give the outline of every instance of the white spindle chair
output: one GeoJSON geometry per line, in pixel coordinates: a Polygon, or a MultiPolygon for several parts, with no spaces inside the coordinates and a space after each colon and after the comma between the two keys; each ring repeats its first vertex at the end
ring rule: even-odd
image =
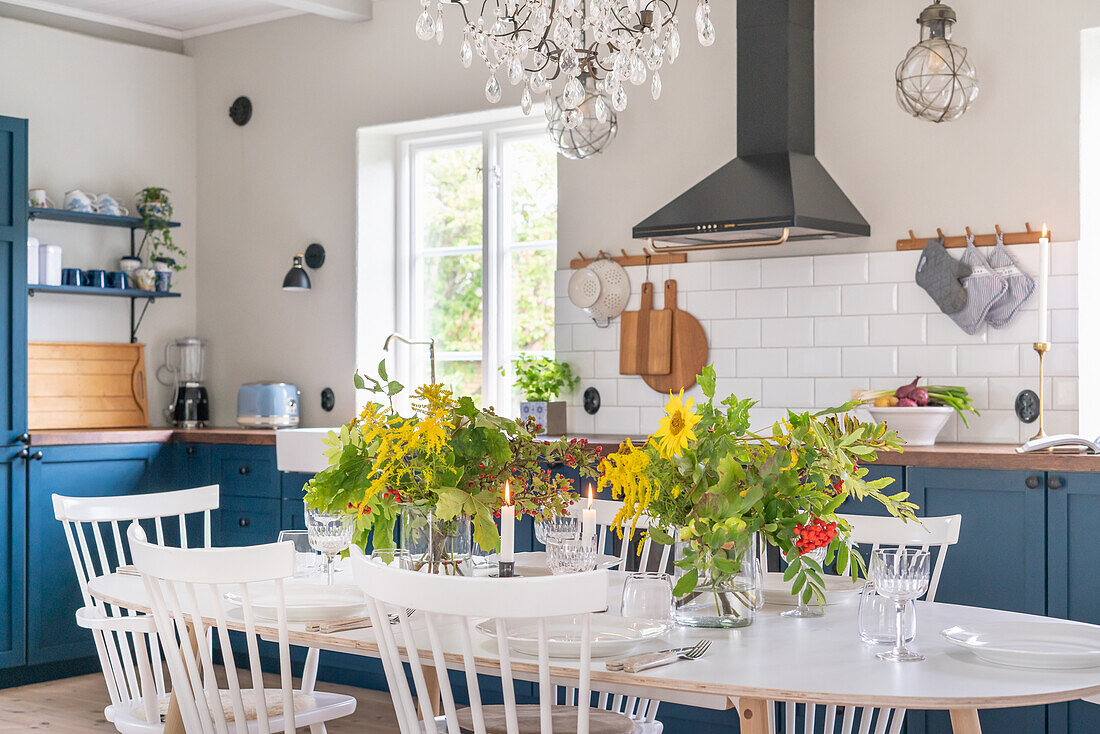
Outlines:
{"type": "MultiPolygon", "coordinates": [[[[291,542],[236,548],[198,549],[171,548],[147,542],[144,530],[135,522],[127,530],[133,562],[142,575],[186,732],[197,734],[268,734],[308,727],[312,734],[325,734],[325,722],[352,714],[356,707],[356,699],[348,695],[293,689],[284,582],[293,575],[295,552],[291,542]],[[224,596],[228,591],[240,595],[242,607],[230,613],[242,617],[246,641],[247,675],[243,681],[231,643],[224,596]],[[280,690],[265,689],[259,649],[260,634],[277,639],[280,690]],[[276,600],[277,620],[258,622],[253,609],[254,594],[272,591],[276,600]],[[212,646],[198,642],[209,634],[218,638],[228,689],[219,689],[212,646]]],[[[140,734],[144,719],[129,708],[116,716],[116,725],[123,734],[140,734]]]]}
{"type": "MultiPolygon", "coordinates": [[[[871,551],[884,547],[919,548],[923,550],[935,549],[933,569],[925,599],[933,602],[946,557],[948,547],[958,542],[962,515],[922,518],[919,523],[909,522],[893,517],[858,515],[841,515],[851,526],[850,540],[854,546],[870,546],[871,551]]],[[[778,734],[802,734],[812,734],[819,730],[827,734],[880,734],[900,734],[906,710],[898,709],[843,706],[843,717],[837,729],[838,706],[788,701],[784,701],[768,707],[771,731],[778,734]],[[784,712],[783,727],[777,727],[776,709],[781,707],[784,712]],[[803,725],[799,728],[796,718],[800,710],[804,713],[803,725]]]]}
{"type": "MultiPolygon", "coordinates": [[[[599,691],[597,707],[629,715],[636,724],[636,734],[661,734],[664,725],[655,719],[660,701],[599,691]]],[[[654,543],[647,533],[637,553],[631,553],[630,542],[630,524],[624,530],[618,555],[619,563],[613,568],[624,571],[631,570],[670,572],[669,563],[672,546],[654,543]]],[[[593,506],[595,510],[598,547],[601,552],[609,548],[609,542],[617,534],[614,525],[614,519],[624,504],[620,501],[601,499],[593,499],[593,506]]],[[[570,514],[580,517],[582,512],[588,505],[587,498],[582,498],[570,507],[570,514]]],[[[648,518],[640,517],[635,526],[636,530],[645,531],[650,528],[648,518]]],[[[576,689],[570,688],[565,691],[566,701],[576,704],[576,689]]]]}
{"type": "Polygon", "coordinates": [[[465,578],[419,573],[389,566],[368,558],[354,545],[351,559],[356,581],[368,596],[370,612],[401,734],[445,733],[450,734],[606,734],[631,734],[635,724],[624,714],[582,706],[556,705],[558,688],[551,675],[546,620],[551,617],[578,616],[581,640],[576,701],[591,701],[591,615],[606,608],[608,577],[606,571],[524,579],[465,578]],[[473,629],[476,623],[488,617],[495,627],[503,705],[484,705],[477,657],[488,639],[473,629]],[[537,620],[539,653],[536,659],[512,656],[506,638],[507,625],[518,620],[537,620]],[[513,665],[537,665],[539,704],[517,705],[514,687],[513,665]],[[447,672],[448,658],[452,666],[461,663],[467,683],[470,707],[457,707],[447,672]],[[443,715],[437,719],[432,709],[435,693],[426,665],[437,671],[443,715]],[[408,659],[414,689],[410,689],[401,660],[408,659]],[[398,623],[391,625],[389,614],[397,614],[398,623]]]}

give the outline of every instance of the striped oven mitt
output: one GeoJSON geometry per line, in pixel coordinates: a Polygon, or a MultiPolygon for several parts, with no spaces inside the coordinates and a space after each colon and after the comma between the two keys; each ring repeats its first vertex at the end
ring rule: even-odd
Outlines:
{"type": "Polygon", "coordinates": [[[1003,328],[1007,326],[1034,291],[1035,281],[1029,274],[1021,270],[1017,262],[1004,244],[1002,235],[998,232],[996,245],[987,262],[995,273],[1005,279],[1008,284],[1007,292],[989,310],[986,316],[986,322],[996,328],[1003,328]]]}
{"type": "Polygon", "coordinates": [[[969,335],[973,335],[980,329],[989,311],[1009,290],[1008,280],[993,270],[977,248],[972,235],[967,238],[966,250],[960,261],[970,266],[971,274],[963,279],[962,283],[967,295],[966,305],[958,312],[950,315],[953,321],[969,335]]]}

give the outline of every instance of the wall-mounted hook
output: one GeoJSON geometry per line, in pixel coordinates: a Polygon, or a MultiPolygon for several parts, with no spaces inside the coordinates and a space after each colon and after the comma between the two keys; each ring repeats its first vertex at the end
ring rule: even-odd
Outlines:
{"type": "Polygon", "coordinates": [[[937,227],[936,231],[937,231],[938,236],[940,239],[944,239],[944,235],[941,228],[937,227]]]}
{"type": "Polygon", "coordinates": [[[995,224],[995,231],[997,235],[1003,235],[1001,228],[999,224],[995,224]]]}
{"type": "Polygon", "coordinates": [[[972,232],[970,227],[966,225],[965,229],[967,237],[972,237],[972,232]]]}
{"type": "Polygon", "coordinates": [[[1029,222],[1025,222],[1025,226],[1026,230],[1029,233],[1033,231],[1029,222]]]}
{"type": "Polygon", "coordinates": [[[908,229],[908,233],[911,240],[916,240],[917,238],[912,229],[908,229]]]}

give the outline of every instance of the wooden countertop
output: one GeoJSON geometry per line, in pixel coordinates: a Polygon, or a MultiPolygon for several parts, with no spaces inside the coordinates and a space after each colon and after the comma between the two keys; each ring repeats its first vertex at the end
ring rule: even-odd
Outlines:
{"type": "Polygon", "coordinates": [[[149,428],[109,429],[66,429],[34,430],[30,432],[31,446],[112,444],[135,443],[163,443],[174,442],[207,443],[275,446],[275,431],[271,429],[251,429],[234,427],[194,429],[178,429],[166,427],[149,428]]]}

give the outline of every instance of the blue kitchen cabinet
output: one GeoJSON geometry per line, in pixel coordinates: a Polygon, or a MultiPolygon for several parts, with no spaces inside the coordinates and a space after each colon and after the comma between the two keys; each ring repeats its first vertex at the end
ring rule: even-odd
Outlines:
{"type": "Polygon", "coordinates": [[[26,661],[25,626],[26,496],[24,439],[27,428],[27,334],[26,323],[27,301],[26,280],[27,270],[27,120],[0,116],[0,495],[0,595],[0,669],[20,665],[26,661]]]}
{"type": "Polygon", "coordinates": [[[211,447],[212,481],[220,486],[221,506],[214,523],[214,543],[219,546],[239,546],[275,542],[283,525],[282,477],[276,468],[275,448],[271,446],[217,444],[211,447]]]}
{"type": "Polygon", "coordinates": [[[167,453],[171,456],[171,463],[173,480],[177,488],[189,488],[205,486],[215,483],[213,475],[213,445],[196,443],[172,443],[167,453]]]}
{"type": "Polygon", "coordinates": [[[304,486],[314,475],[307,473],[285,472],[281,476],[282,511],[281,522],[281,529],[305,529],[304,508],[304,486]]]}
{"type": "Polygon", "coordinates": [[[164,474],[156,469],[162,444],[117,444],[106,445],[42,447],[42,460],[29,462],[28,479],[25,485],[27,508],[27,535],[30,540],[26,563],[27,643],[27,664],[54,663],[96,655],[92,636],[75,624],[74,613],[83,603],[63,527],[54,517],[51,495],[55,493],[68,496],[91,497],[122,495],[160,489],[164,474]]]}

